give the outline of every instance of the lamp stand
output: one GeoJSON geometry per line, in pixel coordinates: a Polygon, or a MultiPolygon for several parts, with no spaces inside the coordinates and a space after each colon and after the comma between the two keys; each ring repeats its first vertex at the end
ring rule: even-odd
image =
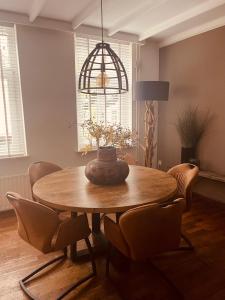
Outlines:
{"type": "Polygon", "coordinates": [[[145,101],[145,106],[146,110],[145,111],[145,166],[148,167],[152,167],[152,162],[154,154],[155,146],[156,148],[156,143],[154,143],[155,124],[154,107],[154,103],[155,102],[147,100],[149,101],[145,101]]]}

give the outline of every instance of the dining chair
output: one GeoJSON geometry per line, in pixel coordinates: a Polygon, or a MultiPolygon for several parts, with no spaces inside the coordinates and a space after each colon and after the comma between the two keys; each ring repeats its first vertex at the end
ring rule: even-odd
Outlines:
{"type": "MultiPolygon", "coordinates": [[[[195,165],[188,163],[183,163],[178,165],[177,165],[169,169],[167,173],[173,176],[177,181],[177,193],[174,197],[183,197],[185,200],[185,212],[189,211],[191,209],[192,201],[192,192],[193,186],[198,176],[199,172],[199,168],[195,165]]],[[[190,247],[194,249],[194,247],[190,239],[183,233],[182,232],[182,237],[190,247]]]]}
{"type": "Polygon", "coordinates": [[[168,170],[167,173],[173,176],[177,181],[177,193],[175,197],[183,197],[185,200],[185,205],[186,203],[185,209],[186,211],[190,210],[192,203],[192,191],[193,185],[195,182],[198,176],[199,172],[199,168],[195,165],[188,163],[184,163],[175,166],[168,170]]]}
{"type": "Polygon", "coordinates": [[[105,236],[109,243],[109,247],[106,264],[106,275],[109,275],[109,267],[111,255],[111,249],[113,245],[116,248],[126,257],[133,261],[145,261],[150,260],[156,255],[166,252],[177,250],[190,250],[189,246],[180,247],[182,215],[185,207],[185,203],[183,198],[179,198],[166,205],[150,204],[131,209],[121,215],[118,223],[115,222],[107,216],[104,217],[104,224],[105,236]]]}
{"type": "Polygon", "coordinates": [[[67,218],[62,221],[54,210],[39,203],[22,198],[18,193],[8,192],[6,195],[8,200],[14,208],[17,217],[18,225],[18,232],[21,238],[44,254],[60,250],[64,253],[41,266],[19,281],[21,288],[30,299],[36,299],[29,290],[26,285],[27,281],[31,279],[35,275],[50,265],[58,261],[64,261],[67,257],[67,246],[75,243],[80,240],[84,239],[90,254],[92,266],[92,273],[91,273],[70,286],[70,287],[64,290],[57,298],[58,300],[63,298],[74,289],[83,283],[96,275],[96,267],[89,238],[90,230],[88,223],[87,217],[85,214],[77,216],[76,218],[67,218]]]}
{"type": "Polygon", "coordinates": [[[62,168],[50,162],[44,161],[38,161],[31,164],[28,169],[29,179],[30,177],[30,182],[32,197],[34,201],[37,201],[37,199],[35,199],[35,197],[33,193],[33,186],[37,180],[41,178],[46,175],[62,170],[62,168]]]}
{"type": "Polygon", "coordinates": [[[62,168],[57,165],[50,162],[43,161],[39,161],[33,163],[29,166],[28,171],[30,182],[31,187],[32,197],[34,201],[37,201],[37,199],[35,199],[35,197],[33,193],[33,186],[37,180],[38,180],[44,176],[45,176],[54,172],[62,170],[62,168]]]}

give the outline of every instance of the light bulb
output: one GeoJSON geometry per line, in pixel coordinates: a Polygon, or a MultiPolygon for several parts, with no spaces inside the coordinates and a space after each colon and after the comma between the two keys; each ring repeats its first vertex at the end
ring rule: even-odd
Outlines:
{"type": "Polygon", "coordinates": [[[97,87],[102,87],[104,88],[108,86],[110,81],[107,74],[105,72],[101,72],[96,78],[96,83],[97,87]]]}

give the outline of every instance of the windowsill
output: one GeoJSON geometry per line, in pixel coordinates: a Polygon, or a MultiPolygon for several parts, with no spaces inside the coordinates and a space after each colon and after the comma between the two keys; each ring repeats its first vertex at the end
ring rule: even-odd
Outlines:
{"type": "MultiPolygon", "coordinates": [[[[86,152],[84,151],[75,149],[74,151],[77,153],[82,155],[82,154],[86,152]]],[[[87,155],[88,154],[91,153],[89,154],[97,152],[97,149],[95,149],[87,151],[87,155]]],[[[123,148],[129,150],[127,151],[131,150],[131,151],[136,148],[136,146],[132,146],[128,148],[123,148]]],[[[116,148],[117,150],[121,148],[116,148]]]]}
{"type": "MultiPolygon", "coordinates": [[[[75,150],[77,149],[73,150],[77,153],[82,154],[86,151],[80,150],[75,150]]],[[[95,149],[87,151],[87,153],[92,153],[97,152],[97,149],[95,149]]]]}
{"type": "Polygon", "coordinates": [[[18,154],[18,156],[14,155],[16,156],[5,157],[1,157],[0,155],[0,161],[3,160],[20,159],[25,159],[31,157],[28,155],[23,155],[19,156],[18,154]]]}

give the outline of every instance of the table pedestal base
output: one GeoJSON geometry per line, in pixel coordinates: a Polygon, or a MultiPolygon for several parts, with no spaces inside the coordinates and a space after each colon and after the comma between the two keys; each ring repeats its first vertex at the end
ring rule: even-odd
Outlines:
{"type": "MultiPolygon", "coordinates": [[[[94,255],[101,255],[106,253],[107,249],[107,240],[106,240],[104,235],[101,231],[100,226],[100,213],[93,213],[92,216],[92,233],[93,247],[93,251],[94,255]]],[[[70,246],[70,254],[71,260],[75,262],[84,259],[89,258],[89,253],[87,249],[77,250],[77,243],[70,246]]],[[[76,218],[78,213],[72,212],[70,216],[76,218]]]]}
{"type": "MultiPolygon", "coordinates": [[[[106,239],[105,239],[104,235],[101,231],[97,233],[92,233],[93,246],[92,247],[94,256],[100,255],[104,255],[106,253],[108,244],[106,239]]],[[[85,259],[83,260],[89,259],[89,254],[88,249],[77,250],[77,244],[70,246],[70,256],[72,261],[75,262],[79,261],[85,259]]]]}

